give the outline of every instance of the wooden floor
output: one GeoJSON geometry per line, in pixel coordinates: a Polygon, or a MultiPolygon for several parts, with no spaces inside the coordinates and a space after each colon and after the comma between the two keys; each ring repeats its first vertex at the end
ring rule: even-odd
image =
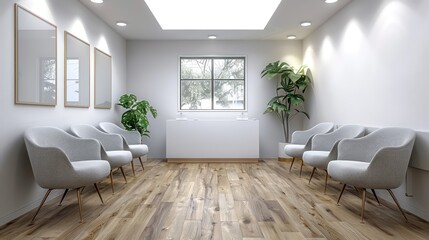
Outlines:
{"type": "Polygon", "coordinates": [[[102,206],[93,187],[87,187],[83,193],[83,211],[84,223],[80,223],[75,192],[70,192],[62,206],[58,206],[59,198],[50,201],[42,209],[34,225],[29,224],[33,211],[0,228],[0,239],[166,239],[320,239],[429,239],[429,223],[409,215],[410,223],[405,223],[403,218],[394,206],[380,206],[370,197],[367,204],[366,219],[364,224],[360,223],[360,211],[361,201],[353,188],[348,188],[343,197],[340,206],[335,205],[341,184],[331,180],[327,194],[323,194],[323,174],[316,174],[311,186],[307,184],[311,168],[304,167],[303,177],[299,179],[298,170],[299,163],[289,174],[289,163],[267,160],[254,164],[173,164],[158,160],[151,160],[146,163],[144,172],[140,168],[135,178],[127,166],[128,184],[124,182],[119,172],[114,175],[117,193],[112,196],[108,178],[99,185],[106,204],[102,206]]]}

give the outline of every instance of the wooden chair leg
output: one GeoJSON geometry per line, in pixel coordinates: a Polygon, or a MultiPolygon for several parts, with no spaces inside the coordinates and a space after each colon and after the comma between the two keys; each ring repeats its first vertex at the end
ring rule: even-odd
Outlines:
{"type": "Polygon", "coordinates": [[[120,169],[124,179],[127,184],[127,181],[126,176],[124,172],[123,167],[118,168],[120,169]]]}
{"type": "Polygon", "coordinates": [[[144,169],[144,167],[141,157],[139,157],[139,160],[141,164],[143,171],[144,169]]]}
{"type": "Polygon", "coordinates": [[[387,191],[388,191],[395,202],[400,211],[404,217],[406,221],[407,222],[408,222],[408,218],[406,217],[405,213],[401,207],[394,194],[391,190],[392,189],[387,189],[387,191]]]}
{"type": "Polygon", "coordinates": [[[114,193],[114,188],[113,175],[112,171],[110,171],[110,175],[109,175],[111,183],[112,194],[114,195],[115,191],[114,193]]]}
{"type": "Polygon", "coordinates": [[[64,200],[67,193],[68,193],[68,189],[65,189],[65,190],[62,197],[60,202],[58,206],[61,206],[63,201],[64,200]]]}
{"type": "Polygon", "coordinates": [[[364,187],[362,190],[362,202],[361,217],[361,223],[364,223],[364,214],[365,210],[366,194],[366,190],[364,187]]]}
{"type": "Polygon", "coordinates": [[[327,170],[325,170],[325,182],[324,189],[324,193],[326,193],[327,187],[328,178],[329,176],[327,170]]]}
{"type": "Polygon", "coordinates": [[[314,174],[316,170],[316,167],[314,167],[311,174],[308,184],[310,184],[311,181],[314,174]]]}
{"type": "Polygon", "coordinates": [[[290,166],[289,172],[291,172],[292,167],[295,160],[295,158],[293,158],[290,166]]]}
{"type": "Polygon", "coordinates": [[[37,210],[31,221],[31,224],[33,224],[37,215],[39,212],[41,208],[44,204],[46,200],[50,193],[53,189],[48,189],[47,192],[46,192],[44,197],[37,210]]]}
{"type": "Polygon", "coordinates": [[[303,160],[302,160],[300,169],[300,173],[299,177],[303,176],[302,175],[303,164],[304,164],[303,160]]]}
{"type": "Polygon", "coordinates": [[[94,186],[102,203],[103,206],[104,204],[104,202],[99,190],[99,189],[96,182],[95,184],[94,182],[94,186]]]}
{"type": "Polygon", "coordinates": [[[77,197],[79,209],[80,220],[81,224],[83,222],[82,213],[82,209],[81,194],[81,188],[77,188],[76,191],[77,193],[77,197]]]}
{"type": "Polygon", "coordinates": [[[134,178],[136,175],[135,174],[135,170],[133,161],[132,159],[131,164],[134,178]]]}
{"type": "Polygon", "coordinates": [[[346,184],[343,184],[343,186],[337,201],[337,205],[339,205],[339,202],[343,194],[346,187],[346,184]]]}
{"type": "Polygon", "coordinates": [[[373,193],[374,197],[376,200],[379,206],[381,206],[381,204],[374,189],[371,189],[372,193],[373,193]]]}

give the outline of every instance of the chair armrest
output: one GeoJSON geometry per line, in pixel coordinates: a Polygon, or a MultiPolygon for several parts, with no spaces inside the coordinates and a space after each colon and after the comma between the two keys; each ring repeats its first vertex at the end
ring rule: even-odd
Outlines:
{"type": "Polygon", "coordinates": [[[52,188],[53,183],[59,182],[63,179],[64,175],[72,174],[73,170],[73,167],[70,162],[65,153],[61,149],[52,147],[42,147],[38,146],[26,141],[26,144],[29,155],[30,161],[36,181],[42,188],[52,188]]]}
{"type": "Polygon", "coordinates": [[[367,140],[367,136],[361,138],[355,139],[344,139],[339,142],[338,147],[338,155],[337,159],[344,160],[354,160],[359,161],[370,162],[375,153],[379,150],[378,146],[367,140]]]}
{"type": "Polygon", "coordinates": [[[310,137],[312,137],[314,134],[311,132],[307,130],[305,131],[296,131],[292,133],[292,138],[291,143],[296,144],[306,144],[310,137]]]}
{"type": "Polygon", "coordinates": [[[385,184],[386,184],[385,188],[395,188],[399,187],[405,178],[406,173],[410,159],[411,151],[409,151],[403,147],[386,147],[379,150],[371,161],[367,171],[369,175],[377,176],[377,178],[382,179],[385,184]]]}
{"type": "Polygon", "coordinates": [[[111,134],[100,132],[98,132],[96,138],[98,140],[99,140],[103,148],[107,151],[119,150],[123,150],[123,146],[122,137],[118,134],[111,134]]]}
{"type": "Polygon", "coordinates": [[[312,140],[314,136],[310,136],[310,137],[305,144],[304,148],[304,152],[307,151],[311,150],[312,148],[312,140]]]}
{"type": "Polygon", "coordinates": [[[340,141],[337,141],[332,147],[330,150],[329,155],[328,154],[329,159],[336,160],[338,157],[338,146],[340,141]]]}
{"type": "Polygon", "coordinates": [[[133,131],[121,130],[123,131],[119,134],[122,135],[126,142],[126,143],[131,145],[136,144],[141,144],[141,136],[139,132],[137,131],[133,131]]]}
{"type": "Polygon", "coordinates": [[[310,150],[321,151],[328,151],[332,149],[334,145],[335,145],[340,142],[339,141],[332,133],[328,133],[328,134],[315,134],[312,140],[312,149],[310,150]]]}
{"type": "Polygon", "coordinates": [[[101,160],[101,148],[100,144],[97,140],[93,139],[83,139],[75,137],[70,135],[67,139],[67,143],[63,144],[61,149],[65,152],[68,157],[70,161],[93,160],[101,160]]]}

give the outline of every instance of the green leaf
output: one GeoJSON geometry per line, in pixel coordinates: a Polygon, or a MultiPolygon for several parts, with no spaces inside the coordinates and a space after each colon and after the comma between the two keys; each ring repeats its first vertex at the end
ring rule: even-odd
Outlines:
{"type": "Polygon", "coordinates": [[[293,73],[289,73],[288,76],[291,80],[292,82],[296,82],[297,81],[301,78],[302,75],[293,73]]]}
{"type": "Polygon", "coordinates": [[[274,97],[269,101],[267,105],[269,105],[269,106],[273,104],[275,102],[279,100],[282,96],[278,96],[274,97]]]}
{"type": "Polygon", "coordinates": [[[307,118],[308,119],[310,119],[310,116],[308,115],[309,114],[304,111],[301,111],[297,109],[295,109],[296,112],[304,114],[307,118]]]}
{"type": "Polygon", "coordinates": [[[289,96],[291,103],[295,106],[297,106],[304,102],[304,100],[305,100],[303,96],[298,94],[292,94],[289,96]]]}
{"type": "Polygon", "coordinates": [[[271,107],[267,107],[267,108],[264,112],[263,114],[270,113],[274,112],[274,109],[270,106],[271,107]]]}
{"type": "Polygon", "coordinates": [[[119,100],[119,105],[127,109],[130,109],[134,104],[137,100],[137,97],[135,95],[131,94],[125,94],[121,96],[119,100]]]}
{"type": "Polygon", "coordinates": [[[151,106],[150,105],[149,109],[153,117],[156,118],[157,116],[157,110],[151,106]]]}

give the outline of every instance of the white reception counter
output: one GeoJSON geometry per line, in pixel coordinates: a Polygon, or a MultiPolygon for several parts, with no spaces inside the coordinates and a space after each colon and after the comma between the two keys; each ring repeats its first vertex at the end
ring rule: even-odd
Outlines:
{"type": "Polygon", "coordinates": [[[191,119],[189,120],[167,120],[166,139],[166,154],[169,162],[257,162],[259,158],[259,120],[223,120],[191,119]]]}

